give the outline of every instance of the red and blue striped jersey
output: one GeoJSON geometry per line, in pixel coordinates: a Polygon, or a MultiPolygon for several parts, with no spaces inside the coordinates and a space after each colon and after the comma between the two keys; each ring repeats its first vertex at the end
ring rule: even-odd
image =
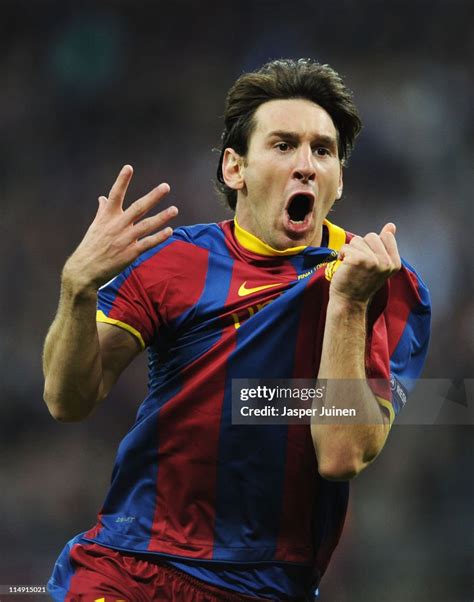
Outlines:
{"type": "MultiPolygon", "coordinates": [[[[326,220],[322,247],[300,247],[277,252],[232,221],[178,228],[169,240],[139,257],[133,264],[98,292],[98,320],[115,324],[132,332],[149,352],[149,393],[139,408],[135,424],[120,444],[109,491],[96,525],[85,537],[107,546],[139,553],[154,553],[172,558],[224,563],[288,563],[312,568],[315,581],[324,573],[342,530],[347,505],[348,483],[324,481],[319,475],[309,425],[232,425],[231,380],[238,378],[313,378],[318,374],[331,273],[339,249],[352,236],[326,220]]],[[[430,313],[429,294],[414,270],[404,262],[402,267],[373,298],[368,316],[367,373],[373,378],[402,380],[419,376],[427,349],[430,313]]],[[[391,397],[390,389],[378,396],[393,418],[401,408],[400,400],[391,397]]]]}

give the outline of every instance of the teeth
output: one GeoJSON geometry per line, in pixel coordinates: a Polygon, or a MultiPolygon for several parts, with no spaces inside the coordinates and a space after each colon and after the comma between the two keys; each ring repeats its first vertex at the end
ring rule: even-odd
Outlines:
{"type": "Polygon", "coordinates": [[[292,220],[290,219],[291,222],[295,224],[300,224],[304,222],[304,220],[292,220]]]}

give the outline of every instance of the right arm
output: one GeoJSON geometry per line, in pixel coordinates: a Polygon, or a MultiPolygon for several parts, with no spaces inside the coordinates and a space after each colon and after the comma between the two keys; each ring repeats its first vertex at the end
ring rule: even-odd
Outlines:
{"type": "Polygon", "coordinates": [[[43,359],[45,379],[44,398],[50,412],[57,421],[78,421],[87,417],[101,400],[106,398],[116,380],[141,349],[137,339],[132,335],[119,327],[103,323],[96,323],[96,310],[97,294],[93,291],[80,293],[74,290],[74,286],[64,274],[58,311],[46,338],[43,359]]]}
{"type": "Polygon", "coordinates": [[[108,197],[100,197],[97,215],[79,246],[65,264],[62,275],[60,300],[56,316],[46,338],[43,356],[43,368],[45,379],[44,399],[52,416],[61,421],[78,421],[87,417],[101,400],[105,398],[121,373],[140,351],[140,345],[133,335],[122,329],[110,324],[96,324],[96,308],[98,288],[113,278],[134,261],[140,254],[167,239],[173,233],[170,227],[155,233],[178,213],[174,206],[152,217],[140,219],[169,192],[168,185],[162,184],[134,203],[126,211],[122,209],[124,197],[133,172],[131,166],[125,166],[120,173],[108,197]]]}

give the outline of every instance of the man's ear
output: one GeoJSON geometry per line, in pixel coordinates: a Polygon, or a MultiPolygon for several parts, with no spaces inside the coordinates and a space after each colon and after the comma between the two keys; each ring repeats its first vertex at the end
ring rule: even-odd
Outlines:
{"type": "Polygon", "coordinates": [[[343,167],[341,163],[340,171],[339,182],[337,190],[337,193],[336,200],[338,200],[342,197],[343,189],[343,167]]]}
{"type": "Polygon", "coordinates": [[[243,176],[243,157],[231,148],[225,148],[222,164],[222,172],[224,181],[229,188],[236,190],[241,190],[245,184],[243,176]]]}

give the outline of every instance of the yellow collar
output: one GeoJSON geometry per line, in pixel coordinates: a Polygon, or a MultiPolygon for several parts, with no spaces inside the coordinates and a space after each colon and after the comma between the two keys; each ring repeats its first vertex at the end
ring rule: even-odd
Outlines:
{"type": "MultiPolygon", "coordinates": [[[[241,227],[234,216],[235,232],[235,236],[242,247],[254,253],[265,256],[286,256],[298,254],[308,247],[306,245],[293,247],[282,250],[278,250],[273,248],[251,233],[241,227]]],[[[341,228],[333,224],[327,220],[323,221],[328,230],[329,236],[328,248],[339,251],[342,246],[345,242],[345,231],[341,228]]]]}

